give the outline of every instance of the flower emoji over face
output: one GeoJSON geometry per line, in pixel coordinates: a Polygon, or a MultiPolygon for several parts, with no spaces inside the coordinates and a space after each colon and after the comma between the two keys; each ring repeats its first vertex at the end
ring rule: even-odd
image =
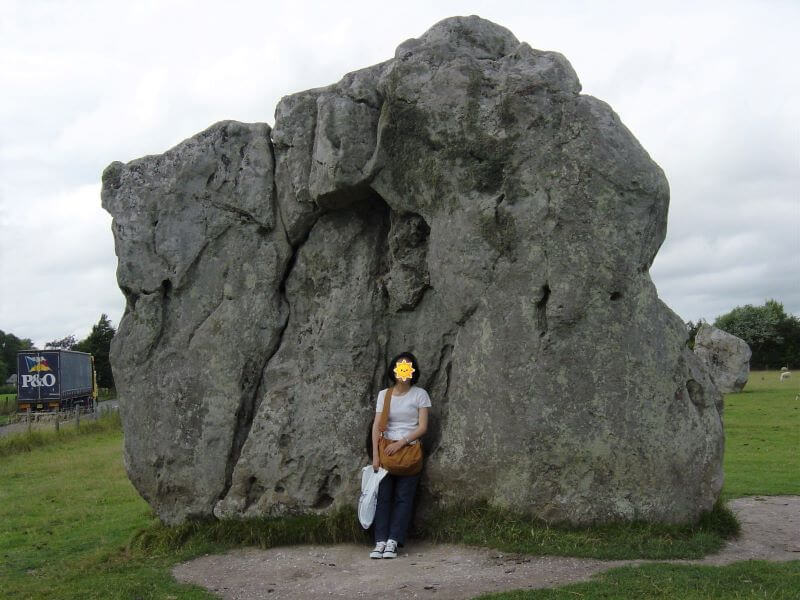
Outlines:
{"type": "Polygon", "coordinates": [[[415,370],[412,365],[412,363],[404,359],[400,359],[396,364],[393,370],[395,376],[398,380],[402,381],[406,381],[411,379],[415,370]]]}

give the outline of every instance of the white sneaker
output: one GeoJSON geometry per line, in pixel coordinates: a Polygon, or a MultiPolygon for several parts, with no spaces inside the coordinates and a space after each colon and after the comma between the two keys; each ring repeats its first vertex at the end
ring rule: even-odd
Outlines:
{"type": "Polygon", "coordinates": [[[382,554],[382,558],[387,559],[392,558],[396,558],[397,554],[397,541],[390,539],[386,543],[385,548],[382,554]]]}
{"type": "Polygon", "coordinates": [[[388,543],[381,541],[376,543],[375,548],[371,551],[370,555],[369,555],[371,559],[379,559],[383,558],[384,549],[385,549],[388,543]]]}

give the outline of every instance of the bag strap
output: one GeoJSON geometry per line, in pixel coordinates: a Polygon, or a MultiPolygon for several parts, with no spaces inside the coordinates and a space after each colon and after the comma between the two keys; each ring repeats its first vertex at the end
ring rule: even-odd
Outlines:
{"type": "Polygon", "coordinates": [[[389,413],[392,395],[393,391],[393,387],[389,387],[386,392],[384,399],[382,411],[381,416],[379,422],[379,430],[381,433],[385,432],[388,426],[389,413]]]}

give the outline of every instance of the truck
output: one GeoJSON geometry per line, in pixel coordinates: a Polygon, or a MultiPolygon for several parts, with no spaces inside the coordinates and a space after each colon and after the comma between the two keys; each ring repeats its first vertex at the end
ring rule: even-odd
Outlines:
{"type": "Polygon", "coordinates": [[[50,412],[68,410],[78,407],[89,408],[94,406],[97,396],[96,374],[92,354],[67,350],[28,350],[17,353],[17,396],[18,412],[50,412]]]}

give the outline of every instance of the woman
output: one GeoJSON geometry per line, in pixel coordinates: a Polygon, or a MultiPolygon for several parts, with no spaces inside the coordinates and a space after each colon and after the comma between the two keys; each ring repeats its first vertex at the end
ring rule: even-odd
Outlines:
{"type": "MultiPolygon", "coordinates": [[[[386,430],[381,434],[379,426],[386,390],[381,390],[378,395],[375,417],[372,428],[373,467],[376,471],[381,466],[378,446],[381,435],[392,442],[385,448],[386,454],[392,455],[407,445],[415,443],[427,432],[428,412],[431,402],[427,392],[414,384],[419,380],[420,372],[417,360],[412,353],[404,352],[395,357],[389,364],[388,377],[392,384],[392,392],[386,430]]],[[[401,476],[388,474],[382,480],[379,486],[374,524],[375,547],[370,554],[370,559],[396,558],[398,545],[403,545],[412,513],[414,498],[420,475],[401,476]]]]}

